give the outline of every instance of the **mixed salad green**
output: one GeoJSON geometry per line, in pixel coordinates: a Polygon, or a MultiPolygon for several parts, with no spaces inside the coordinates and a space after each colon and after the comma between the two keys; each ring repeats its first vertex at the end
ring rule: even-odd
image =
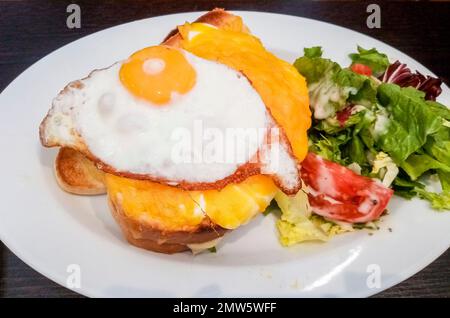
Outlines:
{"type": "Polygon", "coordinates": [[[294,66],[307,80],[313,117],[312,126],[308,132],[310,153],[302,164],[302,173],[306,172],[305,163],[317,165],[312,167],[314,175],[309,177],[309,182],[325,176],[318,172],[326,171],[327,182],[334,197],[330,198],[316,189],[302,176],[305,183],[302,190],[294,196],[288,196],[280,191],[275,198],[277,210],[281,211],[277,224],[281,244],[287,246],[310,240],[325,241],[337,234],[363,228],[377,229],[376,218],[382,210],[372,214],[368,222],[358,223],[350,214],[351,209],[366,213],[372,202],[379,204],[381,199],[390,200],[389,187],[393,188],[396,194],[409,199],[417,197],[427,200],[435,210],[450,210],[450,109],[435,101],[441,90],[442,80],[413,71],[398,61],[391,64],[387,56],[374,49],[367,50],[358,46],[358,52],[350,54],[351,64],[344,68],[337,63],[323,57],[321,47],[304,48],[304,55],[295,61],[294,66]],[[381,196],[370,193],[352,195],[348,184],[363,182],[370,185],[370,180],[378,179],[382,183],[381,196]],[[342,165],[356,172],[354,176],[340,169],[342,165]],[[325,164],[321,157],[339,165],[325,164]],[[430,188],[431,184],[441,184],[438,190],[430,188]],[[345,201],[339,201],[339,191],[346,191],[340,198],[345,201]],[[340,190],[334,189],[337,183],[340,190]],[[311,153],[321,156],[315,158],[311,153]]]}
{"type": "Polygon", "coordinates": [[[310,94],[310,103],[313,114],[313,124],[308,133],[310,142],[310,151],[330,160],[350,168],[359,174],[380,179],[385,186],[391,186],[396,194],[406,198],[419,197],[429,201],[435,210],[450,210],[450,109],[434,100],[440,92],[441,81],[430,76],[426,77],[419,73],[412,73],[405,65],[398,62],[390,64],[388,57],[374,49],[369,50],[358,47],[358,52],[350,55],[353,64],[344,68],[335,62],[323,57],[321,47],[304,48],[304,55],[295,61],[294,66],[306,78],[310,94]],[[441,188],[434,192],[427,187],[428,181],[434,178],[440,181],[441,188]]]}

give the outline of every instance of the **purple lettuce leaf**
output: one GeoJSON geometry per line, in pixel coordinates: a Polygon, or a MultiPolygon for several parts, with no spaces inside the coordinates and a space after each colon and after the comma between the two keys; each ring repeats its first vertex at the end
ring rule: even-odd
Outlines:
{"type": "Polygon", "coordinates": [[[426,76],[417,71],[413,74],[406,64],[397,61],[388,67],[384,74],[379,77],[382,82],[389,83],[393,83],[398,85],[401,87],[413,87],[424,92],[425,94],[425,99],[435,101],[436,97],[440,95],[442,91],[441,87],[442,81],[440,78],[436,78],[431,76],[426,76]]]}

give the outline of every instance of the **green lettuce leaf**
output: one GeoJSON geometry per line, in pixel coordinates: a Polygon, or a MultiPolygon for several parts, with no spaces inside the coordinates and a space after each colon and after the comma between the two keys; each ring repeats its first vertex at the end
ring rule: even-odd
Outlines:
{"type": "Polygon", "coordinates": [[[358,53],[354,53],[349,55],[351,59],[353,64],[362,64],[370,67],[372,71],[374,76],[378,76],[385,72],[390,64],[388,58],[385,54],[379,52],[374,48],[368,50],[359,46],[357,47],[358,53]]]}
{"type": "Polygon", "coordinates": [[[424,93],[410,87],[402,88],[394,84],[387,84],[383,83],[378,88],[378,97],[381,104],[386,107],[389,114],[389,119],[385,131],[380,133],[377,143],[383,151],[388,153],[393,159],[399,165],[405,161],[410,155],[420,149],[427,142],[427,137],[437,132],[442,125],[442,118],[436,116],[428,106],[424,99],[424,93]]]}
{"type": "MultiPolygon", "coordinates": [[[[424,185],[417,181],[408,180],[407,177],[397,177],[394,181],[393,187],[395,191],[395,194],[403,197],[407,199],[411,199],[417,196],[422,199],[426,200],[430,202],[432,207],[437,210],[450,210],[450,189],[448,188],[449,184],[448,183],[450,180],[448,179],[444,182],[443,190],[441,193],[431,192],[426,190],[424,185]]],[[[445,178],[449,178],[449,174],[445,173],[443,175],[447,174],[445,178]]]]}
{"type": "Polygon", "coordinates": [[[315,130],[319,131],[324,132],[331,135],[335,135],[351,127],[359,124],[365,120],[365,113],[363,110],[352,115],[346,120],[344,124],[339,121],[336,116],[330,117],[326,119],[319,121],[314,128],[315,130]]]}
{"type": "Polygon", "coordinates": [[[369,108],[369,109],[373,109],[373,106],[377,104],[377,86],[380,85],[370,78],[360,75],[364,80],[363,84],[359,88],[356,94],[349,96],[349,102],[353,104],[363,105],[369,108]]]}
{"type": "Polygon", "coordinates": [[[319,82],[321,80],[326,76],[335,74],[337,72],[341,69],[338,64],[330,60],[315,56],[309,56],[305,55],[305,56],[298,58],[294,63],[294,67],[306,78],[308,85],[319,82]]]}
{"type": "Polygon", "coordinates": [[[283,246],[290,246],[300,242],[314,240],[327,241],[328,237],[325,232],[318,227],[309,219],[311,215],[311,208],[310,208],[307,194],[301,190],[294,196],[288,196],[280,191],[276,194],[275,199],[282,213],[280,218],[276,223],[279,233],[279,240],[283,246]]]}
{"type": "Polygon", "coordinates": [[[444,192],[446,191],[450,192],[450,174],[449,172],[445,172],[441,170],[440,169],[437,173],[441,184],[441,186],[444,192]]]}
{"type": "MultiPolygon", "coordinates": [[[[435,168],[439,177],[442,187],[444,191],[450,191],[450,128],[442,124],[440,128],[436,133],[429,137],[425,145],[424,144],[424,149],[428,155],[432,156],[436,161],[440,163],[440,166],[435,168]]],[[[441,116],[448,116],[447,111],[441,110],[443,109],[438,109],[438,112],[441,116]]],[[[432,103],[435,105],[438,103],[432,103]]],[[[444,121],[446,119],[442,117],[444,121]]]]}
{"type": "Polygon", "coordinates": [[[425,186],[419,182],[415,181],[408,180],[407,177],[405,178],[401,176],[397,176],[393,183],[393,188],[395,192],[395,194],[400,196],[409,200],[417,196],[415,189],[418,188],[424,188],[425,186]]]}
{"type": "Polygon", "coordinates": [[[304,56],[295,61],[294,65],[300,73],[305,77],[308,84],[310,99],[310,104],[315,118],[322,119],[334,116],[336,112],[344,108],[345,106],[348,95],[343,88],[336,84],[333,79],[340,70],[340,66],[338,64],[326,59],[315,57],[317,58],[311,58],[304,56]]]}
{"type": "Polygon", "coordinates": [[[446,165],[450,167],[450,128],[446,127],[441,124],[440,129],[430,137],[424,147],[427,153],[446,165]]]}
{"type": "Polygon", "coordinates": [[[310,49],[305,49],[305,55],[297,59],[293,64],[299,72],[305,77],[308,84],[310,99],[310,104],[314,112],[315,119],[325,119],[333,116],[347,105],[348,100],[354,103],[359,103],[367,105],[371,104],[374,100],[376,94],[376,90],[374,85],[368,77],[355,73],[348,69],[343,69],[336,63],[328,59],[318,57],[317,49],[312,48],[310,49]]]}
{"type": "Polygon", "coordinates": [[[289,196],[280,191],[276,194],[275,199],[281,211],[281,217],[276,224],[279,234],[279,240],[283,246],[289,246],[306,241],[327,241],[331,236],[342,233],[347,232],[352,230],[351,226],[345,227],[326,220],[319,216],[313,214],[310,207],[307,194],[302,190],[293,196],[289,196]]]}
{"type": "Polygon", "coordinates": [[[426,172],[430,170],[440,169],[441,171],[449,173],[450,171],[450,167],[436,160],[430,156],[426,154],[412,154],[408,159],[400,164],[400,166],[409,176],[412,180],[416,180],[426,172]]]}
{"type": "Polygon", "coordinates": [[[354,135],[347,145],[344,152],[349,159],[353,164],[353,162],[357,163],[361,166],[366,166],[368,163],[365,150],[364,145],[362,141],[359,137],[358,135],[354,135]]]}
{"type": "Polygon", "coordinates": [[[319,46],[315,46],[317,47],[305,48],[304,49],[304,56],[310,58],[321,57],[323,52],[322,53],[322,48],[319,46]]]}
{"type": "Polygon", "coordinates": [[[444,105],[434,101],[426,101],[427,104],[430,109],[434,113],[438,116],[442,117],[443,119],[450,120],[450,109],[448,108],[444,105]]]}
{"type": "Polygon", "coordinates": [[[415,188],[415,190],[414,190],[420,198],[424,199],[430,202],[433,209],[440,210],[450,210],[450,191],[445,191],[441,193],[430,192],[425,190],[426,189],[419,188],[415,188]]]}
{"type": "Polygon", "coordinates": [[[328,160],[344,165],[349,164],[344,160],[342,159],[342,155],[340,147],[349,141],[350,137],[344,133],[336,136],[326,136],[320,135],[310,134],[309,139],[309,151],[313,152],[328,160]]]}

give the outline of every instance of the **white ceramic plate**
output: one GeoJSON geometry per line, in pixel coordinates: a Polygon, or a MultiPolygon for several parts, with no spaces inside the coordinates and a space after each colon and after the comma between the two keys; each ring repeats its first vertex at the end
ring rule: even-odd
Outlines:
{"type": "MultiPolygon", "coordinates": [[[[79,268],[81,285],[77,292],[90,296],[222,297],[227,296],[369,296],[400,282],[424,268],[448,248],[450,241],[450,213],[438,213],[430,210],[427,203],[417,200],[407,201],[397,198],[393,199],[389,207],[391,214],[382,221],[380,230],[371,236],[364,231],[339,236],[325,244],[311,243],[283,249],[278,243],[273,216],[259,217],[248,225],[227,235],[216,254],[208,253],[193,257],[188,253],[169,256],[150,252],[133,247],[125,242],[107,207],[105,196],[83,197],[66,194],[58,188],[52,173],[52,166],[57,150],[41,148],[38,137],[38,125],[50,106],[52,98],[70,81],[84,77],[93,69],[105,67],[143,47],[156,44],[176,25],[193,20],[202,13],[185,13],[141,20],[111,28],[83,38],[59,49],[34,64],[10,84],[0,95],[0,140],[2,176],[1,186],[0,235],[2,240],[13,252],[34,269],[63,286],[71,279],[70,272],[79,268]],[[367,284],[378,273],[381,285],[367,284]]],[[[302,53],[303,47],[322,45],[326,56],[345,65],[349,63],[347,55],[359,45],[378,48],[393,60],[397,59],[426,74],[432,73],[408,56],[381,42],[353,31],[322,22],[291,16],[253,12],[237,12],[268,49],[290,62],[302,53]]],[[[445,86],[440,100],[450,106],[450,91],[445,86]]]]}

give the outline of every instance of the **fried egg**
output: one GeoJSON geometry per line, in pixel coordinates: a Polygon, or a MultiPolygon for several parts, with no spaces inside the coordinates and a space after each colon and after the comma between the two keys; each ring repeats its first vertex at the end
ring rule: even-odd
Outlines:
{"type": "Polygon", "coordinates": [[[117,63],[108,68],[94,71],[87,78],[71,83],[53,100],[52,107],[42,124],[40,131],[42,143],[46,146],[60,146],[71,147],[81,152],[94,161],[101,170],[120,176],[155,181],[190,190],[222,189],[229,183],[242,181],[251,175],[264,174],[271,176],[279,187],[288,193],[295,193],[300,188],[299,165],[288,139],[289,135],[277,125],[277,112],[272,115],[263,94],[254,87],[254,79],[231,65],[195,54],[182,48],[175,48],[161,45],[146,48],[131,55],[129,59],[117,63]],[[233,142],[231,146],[228,142],[230,137],[233,142]]]}

